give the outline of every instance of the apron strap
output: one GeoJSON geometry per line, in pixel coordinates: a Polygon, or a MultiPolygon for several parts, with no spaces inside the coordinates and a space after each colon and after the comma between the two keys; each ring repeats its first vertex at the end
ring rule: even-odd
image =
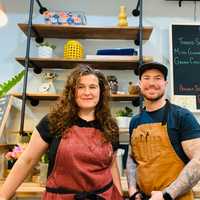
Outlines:
{"type": "MultiPolygon", "coordinates": [[[[171,103],[170,103],[168,99],[166,99],[166,103],[163,117],[162,121],[162,125],[166,125],[167,121],[167,119],[170,108],[171,103]]],[[[146,107],[143,107],[142,111],[145,111],[146,109],[146,107]]]]}
{"type": "Polygon", "coordinates": [[[56,188],[46,187],[46,191],[51,193],[62,194],[75,194],[74,197],[75,200],[83,200],[87,199],[94,200],[105,200],[104,198],[98,195],[99,194],[100,194],[106,191],[112,187],[113,183],[113,181],[109,182],[108,184],[101,188],[100,189],[89,192],[83,191],[79,191],[71,189],[60,187],[56,188]]]}
{"type": "Polygon", "coordinates": [[[54,167],[56,156],[56,152],[57,154],[58,147],[61,141],[62,136],[61,135],[57,135],[55,136],[54,136],[49,148],[48,154],[49,158],[49,163],[48,168],[47,177],[49,177],[54,167]]]}
{"type": "Polygon", "coordinates": [[[166,103],[163,117],[162,124],[162,125],[166,125],[167,121],[168,114],[170,109],[170,103],[168,99],[166,99],[166,103]]]}
{"type": "Polygon", "coordinates": [[[104,200],[106,199],[97,194],[92,192],[81,192],[79,193],[74,195],[74,200],[87,200],[85,199],[94,200],[104,200]]]}

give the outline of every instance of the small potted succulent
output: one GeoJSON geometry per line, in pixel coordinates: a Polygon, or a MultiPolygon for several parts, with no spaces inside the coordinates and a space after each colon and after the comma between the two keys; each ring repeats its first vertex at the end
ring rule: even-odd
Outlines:
{"type": "Polygon", "coordinates": [[[121,109],[116,112],[116,117],[119,128],[128,128],[129,126],[130,121],[133,114],[133,113],[132,109],[126,106],[124,109],[121,109]]]}
{"type": "Polygon", "coordinates": [[[37,45],[38,49],[38,56],[41,57],[45,58],[49,58],[53,56],[53,51],[56,47],[55,45],[51,44],[48,42],[45,42],[41,43],[37,45]]]}

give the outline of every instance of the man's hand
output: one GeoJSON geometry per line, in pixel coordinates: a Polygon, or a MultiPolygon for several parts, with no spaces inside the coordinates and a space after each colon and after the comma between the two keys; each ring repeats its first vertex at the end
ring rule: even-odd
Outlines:
{"type": "Polygon", "coordinates": [[[140,192],[135,192],[135,193],[131,195],[133,196],[130,196],[129,200],[142,200],[142,196],[140,192]]]}
{"type": "Polygon", "coordinates": [[[152,191],[151,194],[151,198],[148,200],[164,200],[162,191],[152,191]]]}

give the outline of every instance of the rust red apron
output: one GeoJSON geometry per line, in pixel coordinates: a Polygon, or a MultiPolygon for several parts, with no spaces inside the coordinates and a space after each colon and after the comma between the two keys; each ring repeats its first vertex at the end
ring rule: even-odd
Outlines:
{"type": "MultiPolygon", "coordinates": [[[[111,165],[113,157],[113,152],[111,143],[106,143],[101,131],[97,129],[88,127],[80,127],[75,125],[70,128],[67,133],[63,135],[59,144],[53,169],[47,180],[47,188],[51,188],[55,189],[62,188],[69,190],[73,190],[82,192],[81,196],[84,196],[84,192],[98,191],[107,186],[108,190],[107,188],[103,193],[97,194],[107,200],[121,200],[122,198],[120,194],[114,184],[112,184],[108,187],[109,184],[112,183],[111,165]]],[[[75,194],[71,193],[70,194],[55,192],[48,192],[46,191],[43,196],[43,200],[71,200],[75,198],[75,194]]]]}

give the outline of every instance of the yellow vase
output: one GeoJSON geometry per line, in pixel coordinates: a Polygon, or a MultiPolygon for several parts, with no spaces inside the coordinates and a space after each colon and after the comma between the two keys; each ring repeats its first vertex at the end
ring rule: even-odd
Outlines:
{"type": "Polygon", "coordinates": [[[120,6],[120,12],[119,10],[118,20],[119,18],[118,26],[123,27],[127,27],[128,26],[127,17],[126,10],[125,6],[120,6]]]}
{"type": "Polygon", "coordinates": [[[69,40],[64,46],[64,58],[67,59],[79,59],[84,57],[84,50],[80,42],[79,42],[75,40],[69,40]]]}

